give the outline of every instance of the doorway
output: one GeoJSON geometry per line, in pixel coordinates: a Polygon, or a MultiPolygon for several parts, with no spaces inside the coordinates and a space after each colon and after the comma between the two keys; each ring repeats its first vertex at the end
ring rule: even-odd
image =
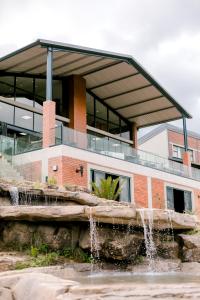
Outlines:
{"type": "Polygon", "coordinates": [[[167,186],[167,209],[171,209],[179,213],[190,212],[192,211],[192,194],[191,192],[167,186]]]}

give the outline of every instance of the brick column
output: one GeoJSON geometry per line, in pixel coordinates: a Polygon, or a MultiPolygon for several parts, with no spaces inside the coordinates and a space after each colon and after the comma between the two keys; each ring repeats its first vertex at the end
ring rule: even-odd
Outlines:
{"type": "Polygon", "coordinates": [[[69,127],[78,131],[86,133],[86,127],[87,123],[86,118],[86,83],[85,79],[77,75],[74,75],[69,77],[68,85],[69,91],[69,118],[70,120],[69,127]]]}
{"type": "Polygon", "coordinates": [[[131,139],[133,142],[133,148],[137,149],[138,147],[138,130],[136,124],[137,123],[132,123],[132,125],[131,136],[132,134],[131,139]]]}
{"type": "Polygon", "coordinates": [[[51,101],[52,100],[48,100],[43,103],[43,148],[46,148],[50,146],[55,144],[55,127],[56,123],[55,118],[55,102],[51,101]]]}
{"type": "Polygon", "coordinates": [[[188,166],[186,167],[191,167],[191,162],[190,153],[188,151],[184,151],[186,152],[183,152],[182,157],[183,161],[183,165],[188,166]]]}

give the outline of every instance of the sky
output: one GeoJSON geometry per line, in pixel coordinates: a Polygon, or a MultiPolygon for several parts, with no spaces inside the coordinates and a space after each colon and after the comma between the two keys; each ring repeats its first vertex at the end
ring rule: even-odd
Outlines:
{"type": "MultiPolygon", "coordinates": [[[[40,38],[68,43],[132,55],[194,118],[187,121],[188,129],[200,133],[200,0],[0,0],[0,57],[40,38]]],[[[182,127],[182,121],[172,123],[182,127]]]]}

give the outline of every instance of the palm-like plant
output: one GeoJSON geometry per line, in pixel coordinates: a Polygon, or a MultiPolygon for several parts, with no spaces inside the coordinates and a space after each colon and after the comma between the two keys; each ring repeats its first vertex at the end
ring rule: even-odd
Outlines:
{"type": "Polygon", "coordinates": [[[97,196],[101,198],[109,199],[112,200],[116,200],[121,192],[123,183],[119,184],[119,178],[113,179],[112,178],[110,175],[107,179],[102,179],[100,180],[100,184],[99,186],[94,182],[91,183],[93,189],[93,193],[97,196]]]}

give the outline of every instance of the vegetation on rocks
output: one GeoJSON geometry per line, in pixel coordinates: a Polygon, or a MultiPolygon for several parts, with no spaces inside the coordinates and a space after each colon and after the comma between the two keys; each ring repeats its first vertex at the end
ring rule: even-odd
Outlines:
{"type": "Polygon", "coordinates": [[[121,185],[119,182],[119,178],[113,179],[110,176],[106,179],[101,179],[99,187],[95,182],[93,182],[91,183],[94,194],[98,197],[107,199],[112,200],[117,200],[121,192],[122,183],[121,185]]]}

